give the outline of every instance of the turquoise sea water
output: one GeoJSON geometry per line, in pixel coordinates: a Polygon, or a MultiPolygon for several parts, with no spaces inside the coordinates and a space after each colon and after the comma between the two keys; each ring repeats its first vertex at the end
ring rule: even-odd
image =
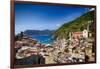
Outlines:
{"type": "Polygon", "coordinates": [[[31,36],[32,38],[37,40],[39,43],[46,44],[52,44],[53,41],[52,36],[48,35],[35,35],[31,36]]]}

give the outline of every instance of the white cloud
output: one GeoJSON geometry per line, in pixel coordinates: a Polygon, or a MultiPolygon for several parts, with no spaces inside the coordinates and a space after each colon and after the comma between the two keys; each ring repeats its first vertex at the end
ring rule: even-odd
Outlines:
{"type": "Polygon", "coordinates": [[[95,9],[95,8],[91,8],[90,11],[96,10],[95,9]]]}
{"type": "Polygon", "coordinates": [[[59,25],[61,24],[56,24],[57,27],[61,26],[59,25]]]}

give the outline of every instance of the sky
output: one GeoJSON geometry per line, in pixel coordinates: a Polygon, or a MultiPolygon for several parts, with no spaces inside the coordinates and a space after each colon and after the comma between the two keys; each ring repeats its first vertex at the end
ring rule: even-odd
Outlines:
{"type": "Polygon", "coordinates": [[[16,3],[15,6],[15,34],[17,34],[21,32],[21,31],[30,30],[47,30],[47,29],[51,30],[55,30],[62,26],[64,23],[67,23],[73,20],[74,20],[85,13],[89,11],[90,8],[83,7],[73,6],[56,6],[40,5],[24,4],[20,4],[16,3]]]}

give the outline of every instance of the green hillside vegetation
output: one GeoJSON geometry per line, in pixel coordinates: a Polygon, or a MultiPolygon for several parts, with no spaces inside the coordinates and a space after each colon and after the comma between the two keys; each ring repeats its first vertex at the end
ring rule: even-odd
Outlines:
{"type": "MultiPolygon", "coordinates": [[[[74,20],[68,23],[63,24],[60,28],[55,31],[54,36],[55,38],[59,37],[57,38],[68,38],[69,32],[84,31],[82,30],[87,29],[88,21],[95,19],[94,18],[94,11],[89,11],[91,12],[88,12],[74,20]]],[[[89,31],[92,32],[93,32],[93,23],[90,23],[89,26],[89,31]]]]}

